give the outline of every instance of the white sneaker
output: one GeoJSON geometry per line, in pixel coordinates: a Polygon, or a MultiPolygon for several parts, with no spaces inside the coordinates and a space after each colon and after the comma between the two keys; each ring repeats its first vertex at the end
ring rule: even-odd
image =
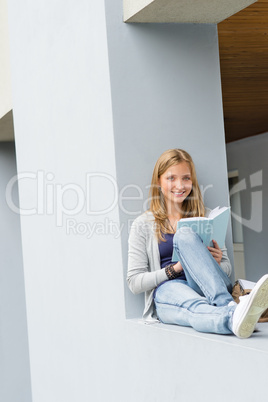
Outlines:
{"type": "Polygon", "coordinates": [[[266,274],[258,281],[252,290],[250,294],[240,297],[240,302],[237,306],[235,310],[233,315],[233,319],[232,330],[235,335],[240,338],[246,338],[250,337],[254,330],[255,326],[259,319],[261,315],[268,307],[268,274],[266,274]]]}

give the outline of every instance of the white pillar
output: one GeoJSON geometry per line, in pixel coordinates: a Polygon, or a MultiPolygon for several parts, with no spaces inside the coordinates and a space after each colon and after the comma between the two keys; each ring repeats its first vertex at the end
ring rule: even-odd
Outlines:
{"type": "MultiPolygon", "coordinates": [[[[0,53],[1,57],[0,70],[0,119],[8,113],[12,108],[11,89],[10,64],[8,26],[7,0],[0,0],[0,53]]],[[[2,133],[0,133],[0,142],[2,138],[2,133]]]]}

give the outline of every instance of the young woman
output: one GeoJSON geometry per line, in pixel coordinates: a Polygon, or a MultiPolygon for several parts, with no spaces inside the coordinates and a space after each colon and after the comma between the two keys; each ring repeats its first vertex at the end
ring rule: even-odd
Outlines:
{"type": "Polygon", "coordinates": [[[229,278],[232,270],[226,248],[221,249],[213,239],[213,247],[206,247],[198,235],[188,228],[184,228],[176,232],[176,222],[182,218],[204,216],[210,213],[204,206],[196,175],[195,168],[191,157],[186,151],[179,149],[172,149],[163,153],[158,160],[154,168],[151,185],[150,204],[150,209],[135,220],[131,228],[129,239],[129,252],[127,281],[130,289],[134,294],[145,292],[145,307],[143,316],[147,321],[158,320],[164,323],[190,326],[198,331],[225,334],[234,334],[240,338],[247,338],[251,335],[260,316],[268,306],[268,275],[263,276],[257,283],[249,295],[241,297],[239,305],[235,303],[231,295],[232,285],[229,278]],[[176,263],[172,262],[173,246],[176,250],[180,260],[176,263]]]}

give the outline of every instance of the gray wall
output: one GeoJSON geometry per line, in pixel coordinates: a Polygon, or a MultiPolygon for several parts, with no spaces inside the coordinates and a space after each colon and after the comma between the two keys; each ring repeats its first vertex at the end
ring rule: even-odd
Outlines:
{"type": "MultiPolygon", "coordinates": [[[[182,148],[189,151],[195,161],[200,185],[205,191],[205,205],[211,208],[218,206],[229,205],[227,185],[227,176],[220,78],[217,29],[216,25],[172,24],[121,24],[121,0],[114,2],[106,1],[106,11],[111,82],[117,177],[120,189],[127,185],[135,185],[142,189],[140,194],[136,188],[129,189],[123,195],[137,197],[136,200],[124,201],[124,207],[129,213],[120,209],[120,218],[124,225],[122,236],[122,245],[125,276],[127,265],[127,248],[128,228],[136,215],[135,211],[143,211],[153,168],[157,159],[164,150],[171,148],[182,148]]],[[[143,296],[133,296],[126,287],[126,313],[128,317],[140,316],[143,306],[143,296]]],[[[233,261],[230,226],[227,241],[231,261],[233,261]]]]}
{"type": "Polygon", "coordinates": [[[268,149],[268,133],[255,136],[227,144],[228,170],[238,170],[240,183],[245,179],[245,188],[240,191],[242,218],[244,223],[243,229],[245,264],[246,279],[256,281],[264,274],[268,273],[267,260],[268,222],[268,213],[266,205],[266,201],[268,197],[268,161],[267,157],[268,149]]]}
{"type": "MultiPolygon", "coordinates": [[[[1,223],[0,228],[0,400],[4,402],[31,402],[30,374],[27,331],[25,298],[20,227],[20,221],[19,216],[11,211],[7,205],[5,197],[6,186],[9,181],[16,173],[16,164],[14,143],[0,143],[0,219],[1,223]]],[[[15,184],[12,195],[14,203],[18,206],[18,198],[17,187],[15,184]]]]}

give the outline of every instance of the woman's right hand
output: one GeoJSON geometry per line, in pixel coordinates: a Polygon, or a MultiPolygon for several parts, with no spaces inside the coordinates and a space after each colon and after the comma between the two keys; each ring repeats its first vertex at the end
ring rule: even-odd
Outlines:
{"type": "Polygon", "coordinates": [[[183,268],[180,262],[177,262],[173,267],[176,273],[179,273],[183,271],[183,268]]]}

